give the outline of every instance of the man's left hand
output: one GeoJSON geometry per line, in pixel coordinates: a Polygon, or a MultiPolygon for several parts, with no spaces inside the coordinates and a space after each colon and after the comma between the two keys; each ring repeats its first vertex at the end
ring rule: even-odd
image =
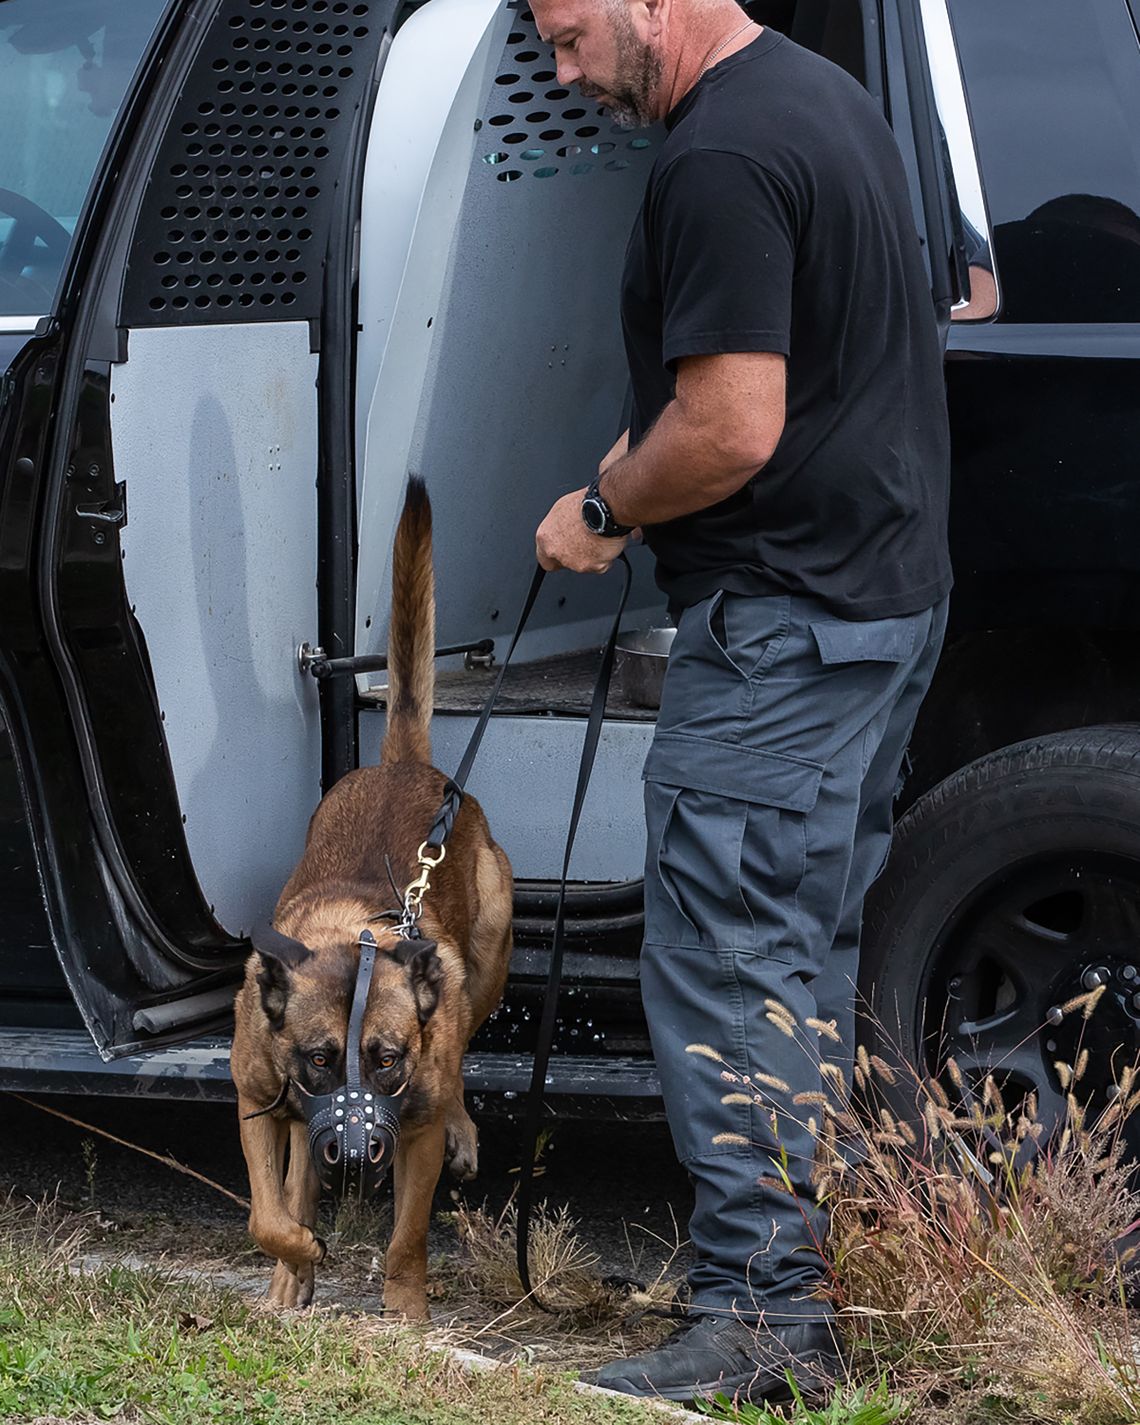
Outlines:
{"type": "Polygon", "coordinates": [[[584,524],[581,514],[582,500],[586,492],[584,488],[561,497],[552,507],[536,533],[536,556],[541,567],[548,572],[562,569],[582,573],[604,573],[623,551],[630,536],[610,537],[595,535],[584,524]]]}

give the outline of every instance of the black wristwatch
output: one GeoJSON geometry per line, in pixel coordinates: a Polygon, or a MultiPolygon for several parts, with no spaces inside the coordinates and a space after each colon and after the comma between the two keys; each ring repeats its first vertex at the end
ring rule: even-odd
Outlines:
{"type": "Polygon", "coordinates": [[[586,526],[593,534],[606,537],[620,537],[629,534],[633,527],[621,524],[616,521],[608,504],[599,491],[599,482],[596,478],[589,487],[583,499],[581,506],[582,519],[586,526]]]}

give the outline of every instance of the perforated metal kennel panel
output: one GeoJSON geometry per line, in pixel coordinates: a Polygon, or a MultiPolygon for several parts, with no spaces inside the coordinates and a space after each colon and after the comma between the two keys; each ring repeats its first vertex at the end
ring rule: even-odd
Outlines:
{"type": "Polygon", "coordinates": [[[361,101],[381,42],[390,0],[224,0],[210,24],[161,145],[133,237],[120,316],[122,324],[135,327],[317,317],[321,302],[321,270],[330,215],[342,195],[337,186],[354,110],[361,101]]]}
{"type": "MultiPolygon", "coordinates": [[[[520,606],[533,566],[533,531],[556,497],[586,484],[621,428],[629,377],[618,313],[625,247],[663,131],[621,129],[598,105],[557,84],[553,51],[539,42],[532,14],[524,8],[513,23],[482,116],[461,217],[449,300],[436,350],[438,366],[421,427],[422,455],[414,464],[435,484],[447,483],[447,515],[437,534],[442,637],[496,634],[520,606]],[[457,561],[465,555],[468,568],[461,577],[457,561]]],[[[561,575],[536,611],[529,656],[561,646],[583,646],[599,637],[616,595],[615,580],[561,575]]],[[[637,584],[631,597],[631,623],[638,608],[662,606],[647,551],[634,550],[637,584]]]]}
{"type": "MultiPolygon", "coordinates": [[[[586,484],[621,427],[629,377],[619,323],[620,278],[625,247],[663,133],[620,129],[597,106],[558,84],[552,50],[539,43],[532,15],[526,10],[510,14],[479,106],[461,115],[470,157],[463,187],[438,303],[416,309],[416,334],[432,343],[414,394],[407,390],[407,345],[394,339],[403,314],[425,286],[416,251],[437,240],[438,224],[412,237],[400,296],[384,329],[392,331],[367,421],[359,567],[358,649],[383,647],[388,608],[388,546],[408,469],[423,473],[435,504],[438,639],[453,642],[508,633],[533,571],[535,527],[556,497],[586,484]],[[417,403],[414,427],[384,388],[398,371],[401,395],[417,403]]],[[[523,650],[528,656],[591,643],[599,634],[617,593],[611,580],[560,577],[539,603],[523,650]]],[[[663,607],[647,552],[636,551],[637,579],[629,614],[663,607]]],[[[394,47],[380,93],[403,61],[394,47]]],[[[362,239],[362,265],[371,262],[372,241],[362,239]]]]}
{"type": "Polygon", "coordinates": [[[645,176],[656,138],[650,131],[631,132],[613,123],[596,105],[558,84],[552,51],[540,43],[531,13],[523,10],[512,27],[481,130],[479,158],[502,184],[529,178],[542,180],[598,177],[603,173],[620,173],[635,166],[645,176]]]}

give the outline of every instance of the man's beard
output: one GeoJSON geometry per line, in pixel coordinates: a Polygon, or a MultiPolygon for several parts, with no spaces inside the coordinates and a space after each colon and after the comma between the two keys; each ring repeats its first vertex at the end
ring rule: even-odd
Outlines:
{"type": "MultiPolygon", "coordinates": [[[[605,106],[617,124],[625,129],[651,125],[656,119],[656,100],[664,69],[662,58],[650,45],[644,44],[638,39],[627,11],[623,5],[614,21],[617,46],[616,74],[612,85],[605,92],[609,95],[605,106]]],[[[581,88],[585,97],[596,97],[600,91],[581,88]]]]}

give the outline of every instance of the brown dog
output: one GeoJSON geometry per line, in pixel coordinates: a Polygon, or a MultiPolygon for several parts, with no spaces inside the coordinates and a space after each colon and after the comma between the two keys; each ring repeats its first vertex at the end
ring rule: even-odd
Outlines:
{"type": "Polygon", "coordinates": [[[323,797],[311,821],[304,854],[278,900],[273,923],[281,938],[250,956],[237,1002],[231,1063],[251,1188],[250,1232],[263,1251],[278,1259],[268,1296],[280,1306],[307,1306],[325,1246],[314,1234],[319,1189],[297,1088],[325,1095],[344,1082],[346,1032],[363,930],[372,930],[379,948],[363,1023],[359,1058],[363,1087],[379,1094],[399,1094],[401,1132],[395,1162],[395,1222],[386,1262],[385,1308],[412,1318],[427,1319],[426,1239],[433,1193],[446,1157],[457,1177],[473,1177],[477,1161],[476,1131],[463,1105],[462,1059],[470,1038],[501,999],[511,948],[512,877],[507,857],[491,838],[485,817],[474,799],[465,798],[422,906],[422,940],[401,939],[380,915],[397,906],[388,867],[402,892],[418,872],[417,853],[443,800],[444,776],[430,765],[429,731],[434,689],[434,604],[430,505],[421,482],[411,482],[394,548],[387,728],[379,765],[350,772],[323,797]]]}

